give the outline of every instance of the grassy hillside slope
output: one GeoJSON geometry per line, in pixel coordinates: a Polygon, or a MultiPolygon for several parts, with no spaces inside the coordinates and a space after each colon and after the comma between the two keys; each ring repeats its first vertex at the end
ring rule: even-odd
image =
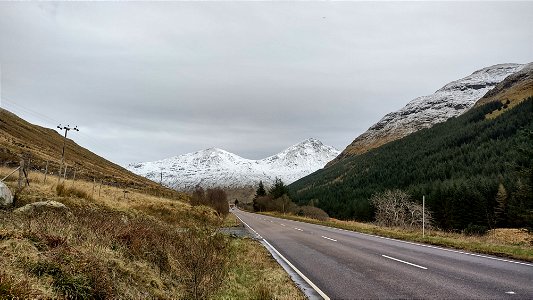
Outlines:
{"type": "MultiPolygon", "coordinates": [[[[0,163],[4,166],[17,167],[22,154],[28,154],[31,158],[31,169],[44,171],[47,160],[49,164],[48,171],[52,174],[57,174],[59,167],[64,137],[54,130],[32,124],[3,109],[0,109],[0,163]]],[[[70,139],[67,139],[65,149],[65,162],[68,166],[67,171],[67,178],[73,178],[73,168],[76,168],[76,177],[81,179],[103,181],[105,184],[133,188],[139,188],[169,195],[173,194],[179,197],[177,192],[162,187],[156,183],[128,171],[120,166],[109,161],[78,145],[70,139]]]]}
{"type": "Polygon", "coordinates": [[[372,194],[388,189],[402,189],[410,192],[418,202],[426,195],[428,207],[434,212],[436,225],[445,229],[462,229],[470,224],[488,226],[533,226],[533,194],[531,190],[533,178],[531,173],[533,141],[531,134],[533,130],[533,98],[529,98],[495,119],[486,119],[485,115],[503,108],[502,102],[493,102],[473,109],[463,115],[388,144],[364,154],[347,159],[326,169],[320,170],[290,185],[291,197],[301,204],[311,201],[334,217],[346,219],[371,220],[373,216],[373,207],[368,203],[372,194]],[[505,195],[498,204],[496,199],[500,183],[505,188],[505,195]],[[495,214],[499,205],[504,213],[495,214]]]}

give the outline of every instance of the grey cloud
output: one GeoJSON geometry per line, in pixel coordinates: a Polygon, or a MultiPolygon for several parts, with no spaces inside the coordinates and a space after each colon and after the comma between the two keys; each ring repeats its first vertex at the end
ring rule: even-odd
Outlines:
{"type": "Polygon", "coordinates": [[[386,113],[398,109],[415,97],[431,93],[446,83],[467,75],[479,68],[498,63],[532,61],[533,21],[529,16],[533,3],[453,2],[444,3],[348,2],[173,2],[4,3],[0,4],[0,56],[3,106],[38,124],[53,127],[59,122],[78,124],[83,130],[75,140],[101,155],[121,164],[158,159],[208,147],[219,147],[249,158],[263,158],[310,136],[341,149],[386,113]]]}

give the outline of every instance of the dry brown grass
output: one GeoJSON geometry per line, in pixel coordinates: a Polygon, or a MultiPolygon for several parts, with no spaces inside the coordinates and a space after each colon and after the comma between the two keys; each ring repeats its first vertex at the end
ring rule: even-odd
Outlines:
{"type": "MultiPolygon", "coordinates": [[[[203,206],[191,207],[186,198],[182,201],[149,195],[133,190],[124,196],[123,189],[103,185],[99,196],[99,186],[89,182],[68,180],[57,186],[57,177],[48,177],[47,182],[43,184],[44,174],[30,173],[30,185],[17,195],[17,207],[37,201],[54,200],[69,206],[69,211],[41,211],[29,215],[15,214],[8,210],[0,210],[0,298],[119,298],[136,299],[147,298],[170,299],[182,298],[187,299],[235,299],[242,295],[254,295],[259,283],[267,278],[278,278],[284,274],[283,280],[270,279],[278,286],[272,295],[285,295],[283,291],[297,289],[278,264],[274,262],[262,271],[263,265],[256,266],[256,261],[271,260],[265,250],[255,241],[230,238],[218,233],[218,226],[236,225],[236,220],[231,218],[223,220],[210,208],[203,206]],[[241,276],[248,279],[244,285],[233,281],[241,276]],[[249,250],[241,251],[241,244],[253,249],[253,256],[249,250]],[[228,286],[238,286],[237,290],[228,286]]],[[[15,187],[17,179],[15,175],[7,180],[8,187],[15,187]]],[[[9,172],[8,168],[0,168],[0,176],[9,172]]]]}
{"type": "Polygon", "coordinates": [[[289,276],[270,255],[266,249],[256,241],[251,239],[234,239],[231,245],[232,260],[230,266],[230,275],[226,280],[222,289],[216,296],[217,299],[302,299],[306,299],[299,289],[294,285],[289,276]]]}

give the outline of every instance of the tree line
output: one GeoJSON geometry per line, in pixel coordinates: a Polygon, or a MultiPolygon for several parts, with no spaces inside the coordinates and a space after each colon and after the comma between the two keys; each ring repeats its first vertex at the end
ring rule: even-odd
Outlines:
{"type": "Polygon", "coordinates": [[[251,209],[256,212],[262,212],[269,211],[285,213],[291,213],[297,215],[321,220],[325,220],[329,218],[328,214],[321,209],[313,206],[313,204],[300,206],[294,203],[290,198],[288,194],[289,192],[288,188],[281,179],[276,178],[272,187],[267,191],[262,181],[259,182],[253,201],[251,209]]]}
{"type": "Polygon", "coordinates": [[[288,186],[290,198],[300,205],[312,204],[323,209],[330,215],[337,218],[370,221],[375,219],[377,211],[371,200],[373,195],[389,190],[399,189],[411,195],[413,200],[421,204],[422,196],[426,196],[426,205],[433,213],[434,224],[441,229],[461,230],[471,226],[502,227],[533,227],[533,97],[530,97],[514,108],[491,120],[484,118],[488,113],[502,108],[502,102],[494,102],[475,108],[460,116],[414,133],[404,138],[363,154],[345,159],[325,169],[320,170],[288,186]]]}

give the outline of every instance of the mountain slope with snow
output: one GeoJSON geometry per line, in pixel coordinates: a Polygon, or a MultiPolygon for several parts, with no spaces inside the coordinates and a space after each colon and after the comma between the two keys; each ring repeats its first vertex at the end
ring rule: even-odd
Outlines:
{"type": "Polygon", "coordinates": [[[385,115],[381,120],[355,139],[336,159],[330,162],[327,166],[347,157],[360,154],[387,143],[401,138],[421,129],[428,128],[437,123],[443,122],[448,119],[462,114],[472,107],[481,98],[489,91],[508,76],[521,70],[525,66],[521,64],[500,64],[481,69],[466,77],[449,83],[431,95],[415,98],[400,110],[385,115]]]}
{"type": "Polygon", "coordinates": [[[203,187],[219,187],[234,188],[254,186],[261,180],[267,185],[273,183],[276,177],[281,178],[287,185],[323,167],[340,153],[337,149],[324,145],[316,139],[309,139],[294,145],[275,155],[259,160],[250,160],[218,148],[212,148],[185,154],[157,161],[131,164],[126,169],[157,182],[161,181],[161,173],[163,178],[162,184],[180,190],[190,190],[199,184],[203,187]]]}

